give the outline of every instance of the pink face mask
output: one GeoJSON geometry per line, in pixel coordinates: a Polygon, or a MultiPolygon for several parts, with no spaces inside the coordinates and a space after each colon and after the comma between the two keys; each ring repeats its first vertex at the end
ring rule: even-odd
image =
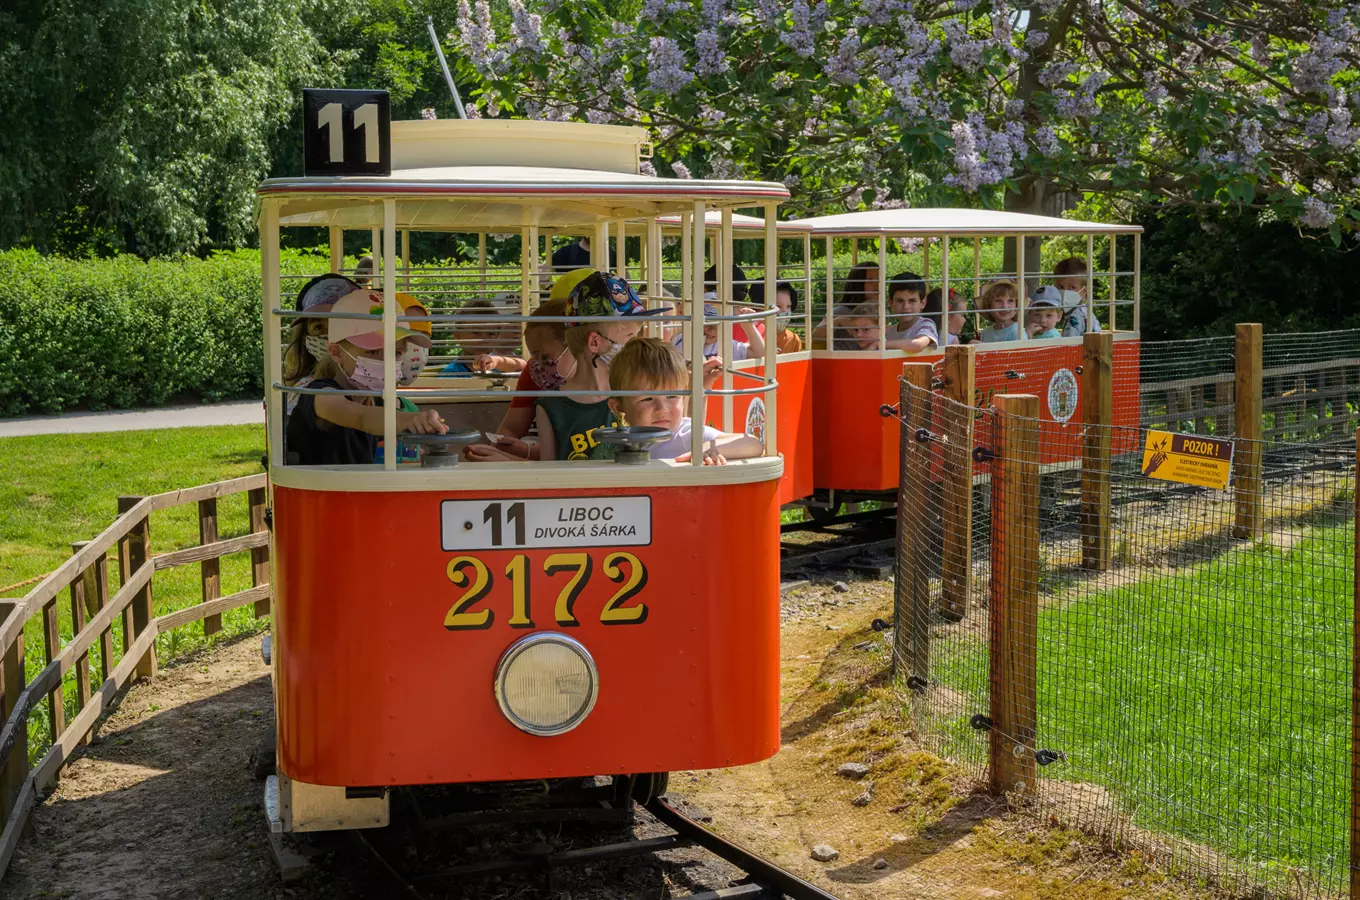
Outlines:
{"type": "Polygon", "coordinates": [[[371,391],[382,391],[385,385],[384,368],[384,361],[380,359],[373,359],[365,357],[356,357],[341,348],[354,362],[355,366],[353,372],[348,375],[349,380],[358,388],[371,391]]]}

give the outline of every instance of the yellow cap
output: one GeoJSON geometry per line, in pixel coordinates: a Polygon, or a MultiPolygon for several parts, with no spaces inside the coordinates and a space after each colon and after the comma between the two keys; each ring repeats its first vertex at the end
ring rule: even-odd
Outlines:
{"type": "Polygon", "coordinates": [[[573,289],[582,281],[597,270],[591,267],[582,267],[568,272],[560,276],[551,288],[549,299],[553,301],[562,301],[567,299],[573,289]]]}
{"type": "MultiPolygon", "coordinates": [[[[405,315],[414,315],[429,316],[429,310],[420,300],[407,293],[398,292],[395,296],[405,315]]],[[[425,334],[428,337],[432,337],[432,322],[409,322],[404,325],[413,331],[425,334]]]]}

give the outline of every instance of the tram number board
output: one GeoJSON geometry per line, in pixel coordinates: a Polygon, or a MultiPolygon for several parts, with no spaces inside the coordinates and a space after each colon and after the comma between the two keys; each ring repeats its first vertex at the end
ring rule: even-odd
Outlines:
{"type": "Polygon", "coordinates": [[[533,548],[609,546],[648,546],[651,542],[651,498],[646,496],[612,496],[539,499],[447,500],[441,503],[441,546],[444,551],[461,551],[533,548]]]}
{"type": "Polygon", "coordinates": [[[385,90],[303,89],[304,124],[304,176],[390,175],[392,165],[390,96],[385,90]]]}

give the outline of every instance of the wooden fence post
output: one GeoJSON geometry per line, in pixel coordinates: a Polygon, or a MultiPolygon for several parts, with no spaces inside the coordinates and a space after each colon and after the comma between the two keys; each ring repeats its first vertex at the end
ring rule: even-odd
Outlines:
{"type": "Polygon", "coordinates": [[[1235,535],[1239,538],[1254,538],[1262,533],[1262,466],[1262,326],[1258,324],[1238,324],[1236,328],[1235,415],[1235,435],[1237,442],[1234,453],[1235,507],[1235,535]]]}
{"type": "Polygon", "coordinates": [[[1108,571],[1111,558],[1111,482],[1110,478],[1111,430],[1113,423],[1112,369],[1113,363],[1113,333],[1107,332],[1085,334],[1083,340],[1083,358],[1080,390],[1084,425],[1082,472],[1082,509],[1081,520],[1083,568],[1093,571],[1108,571]]]}
{"type": "MultiPolygon", "coordinates": [[[[95,583],[94,565],[79,573],[70,585],[70,595],[73,637],[79,635],[86,625],[90,609],[90,601],[95,583]]],[[[87,649],[76,659],[74,666],[76,677],[76,714],[83,710],[90,701],[92,688],[90,676],[89,653],[87,649]]],[[[78,542],[70,544],[74,555],[89,542],[78,542]]],[[[90,737],[86,734],[80,737],[79,743],[83,745],[88,744],[90,737]]]]}
{"type": "Polygon", "coordinates": [[[916,431],[929,428],[933,367],[930,363],[904,363],[900,393],[901,441],[903,466],[899,480],[897,509],[898,521],[897,576],[895,582],[894,670],[897,675],[926,677],[929,669],[929,642],[930,604],[927,563],[930,546],[929,534],[930,458],[929,447],[916,440],[916,431]]]}
{"type": "MultiPolygon", "coordinates": [[[[221,595],[220,562],[218,556],[200,561],[200,575],[202,602],[206,603],[218,599],[221,595]]],[[[216,498],[207,498],[198,502],[200,545],[207,545],[218,541],[217,503],[216,498]]],[[[212,614],[203,619],[203,628],[205,637],[222,630],[222,614],[212,614]]]]}
{"type": "MultiPolygon", "coordinates": [[[[270,529],[266,520],[267,510],[267,489],[259,488],[248,491],[251,533],[266,532],[270,529]]],[[[271,582],[271,551],[269,543],[251,550],[252,568],[252,586],[257,587],[271,582]]],[[[259,618],[270,614],[271,600],[267,597],[254,603],[255,616],[259,618]]]]}
{"type": "MultiPolygon", "coordinates": [[[[1352,728],[1350,806],[1350,868],[1349,891],[1351,900],[1360,900],[1360,538],[1354,542],[1353,564],[1354,568],[1352,621],[1353,626],[1352,671],[1352,728]]],[[[1352,484],[1355,494],[1355,518],[1356,534],[1360,536],[1360,430],[1356,431],[1356,460],[1353,472],[1354,479],[1352,484]]]]}
{"type": "Polygon", "coordinates": [[[947,405],[939,419],[946,454],[943,475],[942,532],[943,537],[941,571],[942,589],[941,613],[945,618],[956,621],[968,616],[970,601],[972,556],[973,427],[974,421],[975,347],[956,345],[945,348],[943,396],[955,405],[947,405]]]}
{"type": "Polygon", "coordinates": [[[1037,598],[1039,475],[1039,401],[1035,395],[1003,395],[996,398],[992,492],[992,566],[989,651],[990,715],[989,753],[991,785],[996,792],[1031,791],[1036,769],[1034,754],[1037,724],[1037,697],[1036,674],[1038,608],[1037,598]]]}
{"type": "MultiPolygon", "coordinates": [[[[150,564],[150,538],[149,515],[134,525],[124,540],[119,559],[126,558],[122,575],[124,581],[143,566],[150,564]]],[[[131,614],[131,625],[129,630],[126,613],[124,617],[125,640],[124,651],[151,625],[154,615],[151,580],[136,593],[129,606],[131,614]]],[[[136,666],[136,678],[154,678],[157,671],[157,662],[154,643],[136,666]]],[[[120,515],[135,507],[143,498],[135,496],[119,496],[118,505],[120,515]]]]}
{"type": "MultiPolygon", "coordinates": [[[[106,554],[100,556],[93,566],[94,576],[93,580],[94,588],[92,596],[88,597],[91,614],[96,613],[107,605],[109,600],[108,559],[106,554]]],[[[100,685],[106,682],[115,668],[113,657],[112,624],[100,633],[100,685]]]]}
{"type": "MultiPolygon", "coordinates": [[[[55,595],[43,605],[44,665],[49,665],[61,656],[61,647],[59,613],[59,597],[55,595]]],[[[47,695],[49,715],[49,741],[54,743],[65,729],[65,712],[63,687],[60,677],[54,688],[47,695]]]]}
{"type": "MultiPolygon", "coordinates": [[[[14,711],[17,701],[25,686],[24,633],[20,630],[11,646],[0,649],[0,722],[7,721],[14,711]]],[[[28,731],[26,721],[17,731],[15,743],[7,759],[0,760],[3,770],[0,780],[0,822],[7,822],[28,772],[28,731]]],[[[0,624],[9,617],[20,615],[20,604],[15,602],[0,603],[0,624]]]]}

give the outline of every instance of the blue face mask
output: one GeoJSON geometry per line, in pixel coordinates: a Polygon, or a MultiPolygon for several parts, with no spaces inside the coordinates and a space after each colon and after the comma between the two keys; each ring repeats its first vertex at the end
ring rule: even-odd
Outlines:
{"type": "Polygon", "coordinates": [[[606,350],[596,355],[596,361],[608,366],[612,360],[623,348],[622,344],[612,341],[610,347],[606,350]]]}

